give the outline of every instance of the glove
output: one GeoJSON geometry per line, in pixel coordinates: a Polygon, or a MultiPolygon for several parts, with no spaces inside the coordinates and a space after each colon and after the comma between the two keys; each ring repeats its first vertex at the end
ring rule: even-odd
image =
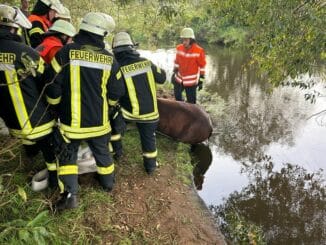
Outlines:
{"type": "Polygon", "coordinates": [[[197,87],[198,87],[198,91],[202,90],[203,86],[204,79],[205,81],[204,75],[200,75],[199,81],[197,87]]]}

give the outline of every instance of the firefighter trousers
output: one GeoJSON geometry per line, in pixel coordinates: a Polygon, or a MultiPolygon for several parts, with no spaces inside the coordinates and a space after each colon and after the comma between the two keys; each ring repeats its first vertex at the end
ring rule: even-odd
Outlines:
{"type": "Polygon", "coordinates": [[[26,155],[31,158],[34,157],[41,151],[49,174],[49,185],[52,189],[53,188],[57,187],[58,182],[57,179],[57,163],[54,150],[52,143],[52,139],[53,135],[52,133],[41,138],[36,140],[34,144],[28,145],[23,145],[25,149],[26,155]]]}
{"type": "Polygon", "coordinates": [[[182,93],[184,89],[186,93],[187,102],[189,103],[196,104],[197,89],[197,85],[196,85],[189,87],[184,87],[182,84],[178,83],[174,83],[174,91],[175,99],[178,101],[183,101],[182,93]]]}
{"type": "Polygon", "coordinates": [[[156,142],[156,136],[155,132],[158,125],[158,122],[143,122],[141,123],[137,122],[136,124],[137,126],[141,141],[142,150],[143,154],[143,162],[146,172],[150,173],[154,171],[156,167],[156,159],[157,155],[156,142]]]}
{"type": "MultiPolygon", "coordinates": [[[[77,161],[78,149],[80,145],[82,140],[76,139],[71,139],[69,144],[65,144],[58,156],[59,162],[58,174],[59,178],[59,185],[61,193],[66,192],[73,194],[77,194],[78,190],[78,170],[77,161]]],[[[84,139],[90,148],[96,161],[98,175],[101,186],[107,191],[112,190],[114,183],[114,166],[113,161],[108,149],[108,145],[110,137],[108,134],[94,138],[84,139]]]]}

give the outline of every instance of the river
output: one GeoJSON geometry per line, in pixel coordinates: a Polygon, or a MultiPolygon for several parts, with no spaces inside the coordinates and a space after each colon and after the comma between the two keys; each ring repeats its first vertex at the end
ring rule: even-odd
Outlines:
{"type": "MultiPolygon", "coordinates": [[[[249,225],[253,224],[260,229],[267,244],[326,244],[326,195],[325,184],[326,174],[325,170],[326,138],[326,113],[313,116],[326,108],[325,93],[325,68],[317,68],[313,76],[301,75],[301,79],[310,84],[315,83],[308,91],[297,87],[287,86],[272,89],[266,80],[253,69],[245,66],[249,58],[244,52],[227,49],[207,48],[207,73],[203,91],[199,92],[199,104],[203,105],[210,114],[214,127],[213,136],[209,139],[208,146],[209,151],[199,151],[197,158],[199,163],[195,165],[194,173],[204,174],[198,179],[204,182],[198,186],[198,193],[213,213],[225,236],[229,239],[233,239],[230,217],[235,217],[244,227],[239,232],[250,233],[249,225]],[[315,104],[305,100],[305,94],[315,91],[320,93],[315,104]]],[[[165,69],[170,77],[173,68],[174,50],[141,51],[142,55],[149,58],[159,66],[165,69]]]]}

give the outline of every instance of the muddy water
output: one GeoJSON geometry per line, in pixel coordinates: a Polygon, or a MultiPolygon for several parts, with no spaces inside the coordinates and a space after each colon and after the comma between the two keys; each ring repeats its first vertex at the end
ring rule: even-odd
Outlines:
{"type": "MultiPolygon", "coordinates": [[[[269,244],[326,244],[326,192],[325,187],[326,171],[326,113],[310,117],[326,108],[326,100],[322,97],[318,98],[315,104],[311,104],[304,99],[304,95],[309,90],[301,90],[295,87],[284,87],[271,90],[269,84],[253,70],[243,68],[247,61],[247,56],[244,52],[216,49],[207,49],[207,73],[204,91],[199,94],[199,102],[204,105],[211,115],[214,126],[214,132],[207,146],[201,146],[194,150],[198,164],[194,164],[194,178],[198,193],[215,215],[226,237],[232,236],[225,214],[233,214],[262,228],[265,240],[269,244]]],[[[154,52],[142,51],[143,54],[168,71],[168,76],[172,72],[174,50],[158,50],[154,52]]],[[[321,68],[317,68],[315,73],[312,77],[302,76],[304,80],[317,83],[310,91],[316,90],[325,95],[326,91],[321,82],[325,82],[325,72],[321,68]]]]}

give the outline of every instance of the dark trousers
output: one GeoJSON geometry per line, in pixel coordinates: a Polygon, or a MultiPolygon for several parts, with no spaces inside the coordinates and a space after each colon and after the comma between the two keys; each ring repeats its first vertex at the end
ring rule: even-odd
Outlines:
{"type": "Polygon", "coordinates": [[[35,157],[41,150],[49,175],[49,186],[53,188],[57,186],[57,163],[55,155],[55,153],[53,145],[53,133],[50,134],[45,136],[40,139],[36,139],[35,144],[29,145],[23,145],[25,149],[26,155],[29,157],[35,157]]]}
{"type": "MultiPolygon", "coordinates": [[[[78,149],[80,145],[82,140],[73,139],[69,144],[65,144],[58,156],[59,160],[59,169],[58,173],[59,177],[59,185],[62,193],[65,191],[73,194],[77,194],[78,188],[78,170],[77,161],[78,149]]],[[[104,135],[97,137],[88,139],[84,139],[87,143],[91,150],[96,161],[96,164],[98,168],[99,179],[100,183],[104,189],[112,189],[114,181],[114,166],[113,161],[108,149],[108,145],[110,137],[110,135],[104,135]]]]}
{"type": "Polygon", "coordinates": [[[175,99],[178,101],[183,101],[182,94],[183,90],[185,90],[187,99],[187,102],[190,103],[196,104],[196,99],[197,85],[189,87],[184,87],[182,84],[178,83],[174,83],[174,91],[175,99]]]}
{"type": "Polygon", "coordinates": [[[150,171],[156,167],[156,158],[157,154],[156,145],[156,137],[155,133],[158,123],[159,122],[153,122],[149,123],[143,122],[145,123],[136,123],[140,137],[141,141],[143,156],[144,165],[145,169],[150,171]]]}

